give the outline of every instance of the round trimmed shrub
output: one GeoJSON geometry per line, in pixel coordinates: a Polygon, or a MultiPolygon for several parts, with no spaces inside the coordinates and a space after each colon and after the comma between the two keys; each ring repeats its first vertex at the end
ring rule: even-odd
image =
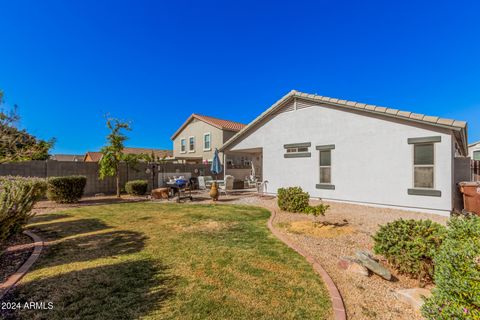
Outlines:
{"type": "Polygon", "coordinates": [[[34,178],[10,177],[0,177],[0,242],[17,233],[19,233],[32,215],[31,210],[35,203],[45,196],[46,187],[46,183],[44,179],[34,178]]]}
{"type": "Polygon", "coordinates": [[[49,200],[54,201],[58,203],[73,203],[77,202],[83,195],[87,180],[85,176],[64,176],[60,177],[52,177],[47,180],[47,196],[49,200]]]}
{"type": "Polygon", "coordinates": [[[430,281],[433,276],[434,266],[433,259],[435,254],[446,235],[446,228],[443,226],[430,220],[408,220],[400,219],[380,227],[379,231],[373,236],[375,253],[383,255],[399,272],[417,278],[419,282],[430,281]]]}
{"type": "Polygon", "coordinates": [[[304,192],[301,187],[289,187],[287,188],[279,188],[277,191],[278,205],[281,210],[291,212],[304,212],[309,205],[309,197],[310,197],[308,192],[304,192]]]}
{"type": "Polygon", "coordinates": [[[436,286],[432,291],[432,297],[427,300],[422,308],[422,312],[425,318],[430,319],[480,319],[480,217],[476,216],[464,218],[452,218],[449,223],[447,236],[440,247],[434,259],[435,265],[434,279],[436,286]]]}
{"type": "Polygon", "coordinates": [[[146,180],[134,180],[132,181],[128,181],[125,186],[125,189],[128,194],[138,196],[145,195],[147,191],[148,187],[148,181],[146,180]]]}

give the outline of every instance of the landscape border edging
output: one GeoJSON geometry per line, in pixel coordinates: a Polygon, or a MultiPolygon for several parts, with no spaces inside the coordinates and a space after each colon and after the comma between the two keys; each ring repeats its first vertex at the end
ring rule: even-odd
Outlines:
{"type": "Polygon", "coordinates": [[[279,239],[292,249],[304,257],[312,265],[314,270],[320,275],[327,288],[332,304],[333,311],[333,315],[335,320],[345,320],[347,319],[345,306],[341,295],[338,289],[330,276],[317,260],[307,252],[297,245],[292,242],[284,235],[273,227],[273,221],[276,215],[276,210],[271,208],[266,208],[272,213],[268,221],[267,225],[271,232],[279,239]]]}
{"type": "Polygon", "coordinates": [[[18,282],[28,271],[36,261],[39,257],[44,245],[43,240],[39,236],[34,233],[30,231],[24,231],[23,233],[31,238],[32,238],[34,247],[33,251],[30,256],[21,266],[15,273],[8,277],[6,281],[0,284],[0,299],[2,299],[18,282]]]}

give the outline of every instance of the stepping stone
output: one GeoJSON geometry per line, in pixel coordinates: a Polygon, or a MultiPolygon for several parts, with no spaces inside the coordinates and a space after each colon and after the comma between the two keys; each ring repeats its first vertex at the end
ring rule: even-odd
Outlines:
{"type": "Polygon", "coordinates": [[[356,250],[356,256],[358,259],[360,264],[370,270],[374,273],[380,276],[385,279],[390,281],[392,278],[390,271],[374,260],[372,255],[367,252],[358,250],[357,252],[356,250]]]}
{"type": "Polygon", "coordinates": [[[430,290],[423,288],[414,288],[410,289],[402,289],[394,291],[394,296],[399,300],[411,306],[416,310],[419,311],[424,302],[424,297],[429,298],[431,294],[430,290]]]}

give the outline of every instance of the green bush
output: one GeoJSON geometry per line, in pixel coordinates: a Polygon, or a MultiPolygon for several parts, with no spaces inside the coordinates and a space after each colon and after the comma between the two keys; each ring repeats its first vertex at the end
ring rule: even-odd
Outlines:
{"type": "Polygon", "coordinates": [[[147,191],[148,187],[148,181],[146,180],[134,180],[126,183],[125,188],[125,189],[128,194],[138,196],[145,195],[147,191]]]}
{"type": "Polygon", "coordinates": [[[0,242],[21,231],[23,227],[31,216],[31,210],[36,202],[45,196],[46,185],[45,180],[36,178],[6,177],[2,177],[0,180],[0,242]]]}
{"type": "Polygon", "coordinates": [[[443,242],[434,258],[435,266],[434,279],[436,286],[432,292],[432,297],[428,299],[422,308],[422,312],[425,318],[430,319],[480,319],[480,217],[473,216],[465,218],[452,218],[449,223],[447,236],[443,242]]]}
{"type": "Polygon", "coordinates": [[[415,277],[421,282],[432,280],[434,265],[433,260],[434,256],[446,234],[446,228],[443,226],[430,220],[406,220],[400,219],[380,227],[379,231],[373,236],[375,253],[383,255],[388,261],[402,273],[415,277]]]}
{"type": "Polygon", "coordinates": [[[321,204],[314,206],[308,206],[304,209],[304,213],[313,215],[316,217],[320,215],[322,215],[323,216],[328,209],[329,207],[329,205],[321,204]]]}
{"type": "Polygon", "coordinates": [[[47,196],[49,200],[54,201],[58,203],[73,203],[77,202],[83,195],[84,189],[86,185],[87,180],[85,176],[64,176],[60,177],[52,177],[47,180],[47,196]]]}
{"type": "Polygon", "coordinates": [[[278,205],[281,210],[291,212],[304,212],[305,208],[309,206],[309,193],[304,191],[299,187],[290,187],[288,188],[279,188],[277,192],[278,201],[278,205]]]}
{"type": "Polygon", "coordinates": [[[287,188],[279,188],[277,191],[278,205],[281,210],[289,212],[311,214],[316,217],[319,215],[324,215],[329,207],[328,205],[320,204],[316,206],[309,206],[309,200],[310,196],[308,192],[304,192],[301,187],[291,187],[287,188]]]}

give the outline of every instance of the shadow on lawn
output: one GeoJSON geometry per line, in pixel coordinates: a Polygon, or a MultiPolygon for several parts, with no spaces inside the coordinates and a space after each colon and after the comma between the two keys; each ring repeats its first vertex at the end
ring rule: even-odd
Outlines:
{"type": "MultiPolygon", "coordinates": [[[[83,218],[78,219],[70,219],[63,221],[55,221],[43,224],[37,226],[33,225],[32,230],[45,240],[45,249],[36,265],[36,268],[42,268],[67,264],[74,262],[89,261],[102,258],[112,257],[140,252],[145,247],[146,236],[142,233],[136,231],[117,229],[110,226],[98,219],[94,218],[83,218]]],[[[33,223],[38,222],[33,219],[33,223]]]]}
{"type": "Polygon", "coordinates": [[[125,230],[115,230],[113,231],[75,237],[48,244],[46,252],[38,263],[39,268],[55,266],[75,262],[88,261],[101,258],[105,258],[135,253],[140,251],[144,248],[146,237],[141,233],[125,230]]]}
{"type": "Polygon", "coordinates": [[[48,222],[52,221],[66,218],[70,217],[70,215],[64,214],[44,214],[40,215],[36,215],[30,219],[29,223],[41,223],[48,222]]]}
{"type": "Polygon", "coordinates": [[[143,256],[133,255],[144,249],[146,237],[143,233],[128,230],[114,229],[98,219],[83,219],[59,221],[36,226],[34,230],[46,240],[46,247],[33,269],[40,276],[29,281],[28,277],[14,290],[4,297],[3,301],[20,302],[23,306],[24,302],[53,302],[53,310],[28,310],[0,311],[0,318],[15,319],[136,319],[148,314],[155,310],[160,310],[163,304],[174,292],[175,279],[161,262],[150,260],[143,256]],[[85,265],[73,266],[72,262],[85,262],[85,265]],[[58,275],[48,268],[55,267],[58,275]],[[98,260],[110,257],[114,260],[98,260]]]}
{"type": "Polygon", "coordinates": [[[12,301],[23,304],[30,301],[41,302],[53,302],[53,310],[32,310],[0,311],[0,318],[11,319],[50,319],[54,320],[67,319],[137,319],[154,311],[161,312],[162,305],[174,294],[174,284],[175,280],[169,273],[165,266],[154,264],[149,260],[140,260],[119,263],[112,265],[91,268],[36,280],[19,285],[13,292],[3,299],[3,301],[12,301]]]}
{"type": "Polygon", "coordinates": [[[59,221],[55,222],[52,217],[52,222],[39,225],[33,225],[38,222],[36,219],[32,219],[31,223],[33,224],[26,227],[28,228],[36,233],[45,240],[58,240],[66,237],[80,235],[84,233],[88,233],[92,232],[99,231],[112,228],[100,220],[94,218],[82,219],[76,219],[63,221],[59,221]]]}

